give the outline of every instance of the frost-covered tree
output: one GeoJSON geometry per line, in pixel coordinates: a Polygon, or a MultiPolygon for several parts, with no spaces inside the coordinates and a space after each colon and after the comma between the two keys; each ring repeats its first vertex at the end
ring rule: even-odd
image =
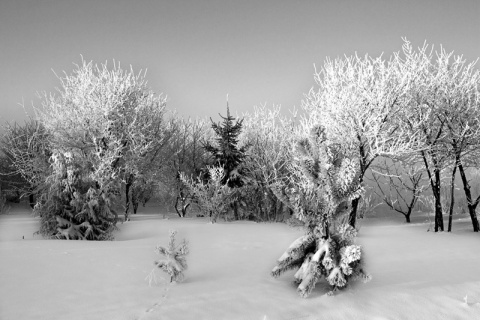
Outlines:
{"type": "MultiPolygon", "coordinates": [[[[329,139],[336,142],[349,145],[359,161],[359,172],[361,181],[373,162],[380,156],[395,157],[411,153],[416,148],[418,125],[423,119],[412,120],[411,127],[407,127],[399,119],[403,118],[406,111],[405,105],[409,88],[413,85],[414,73],[405,70],[400,53],[396,53],[387,61],[380,57],[374,58],[367,55],[363,57],[357,56],[327,60],[319,71],[316,71],[315,80],[318,86],[317,90],[312,88],[305,98],[302,105],[308,116],[308,120],[313,124],[319,123],[323,125],[328,133],[329,139]]],[[[360,199],[354,198],[351,205],[350,224],[355,227],[357,209],[360,199]]]]}
{"type": "Polygon", "coordinates": [[[167,247],[157,246],[155,250],[157,254],[161,255],[165,257],[163,260],[154,261],[154,265],[165,272],[170,275],[170,282],[178,282],[184,280],[184,272],[187,268],[186,256],[189,252],[188,243],[185,239],[180,245],[176,246],[175,239],[176,231],[170,231],[170,237],[169,242],[167,247]]]}
{"type": "MultiPolygon", "coordinates": [[[[418,156],[423,162],[429,178],[435,205],[435,231],[443,231],[442,184],[442,171],[452,166],[450,182],[452,197],[456,170],[458,168],[462,180],[474,231],[479,231],[478,221],[475,210],[475,201],[471,194],[464,165],[469,163],[469,159],[476,159],[475,151],[479,149],[478,137],[480,132],[478,107],[480,99],[479,86],[480,73],[475,66],[475,62],[467,64],[462,56],[454,56],[452,52],[448,53],[443,48],[434,51],[432,46],[426,44],[414,51],[409,42],[405,42],[403,49],[404,53],[404,59],[403,63],[405,71],[415,75],[413,85],[408,92],[409,102],[406,106],[408,114],[404,121],[408,124],[414,119],[421,117],[425,118],[420,131],[424,142],[424,146],[418,156]]],[[[453,200],[449,209],[453,210],[453,200]]],[[[451,221],[448,228],[451,229],[451,221]]]]}
{"type": "Polygon", "coordinates": [[[409,165],[398,162],[392,162],[385,159],[377,164],[375,172],[372,172],[372,178],[375,183],[374,191],[391,210],[402,214],[405,218],[408,224],[411,220],[411,215],[419,201],[421,201],[421,194],[428,186],[425,182],[425,173],[420,165],[409,165]]]}
{"type": "Polygon", "coordinates": [[[118,180],[109,179],[107,184],[103,181],[103,189],[96,189],[96,181],[84,178],[88,169],[81,166],[88,166],[88,162],[76,161],[74,153],[63,153],[55,152],[51,158],[52,174],[47,177],[33,212],[42,218],[39,233],[47,238],[52,238],[72,240],[113,240],[113,230],[116,230],[117,214],[113,207],[114,196],[111,191],[117,189],[118,180]]]}
{"type": "MultiPolygon", "coordinates": [[[[57,213],[76,208],[71,214],[75,217],[86,207],[98,202],[101,207],[100,211],[105,212],[108,223],[102,227],[108,234],[116,222],[116,214],[112,211],[113,203],[120,194],[122,183],[127,183],[126,177],[141,175],[141,167],[154,151],[163,134],[163,118],[166,100],[162,95],[157,95],[148,88],[144,73],[135,74],[132,69],[125,71],[116,63],[110,69],[105,63],[99,66],[83,60],[81,65],[77,65],[72,75],[66,74],[59,78],[61,85],[56,94],[43,94],[42,99],[42,107],[36,110],[42,124],[50,136],[50,142],[54,155],[60,160],[68,155],[68,161],[73,161],[72,166],[78,169],[77,178],[81,180],[80,187],[73,194],[60,202],[57,194],[51,194],[48,188],[41,204],[35,208],[35,212],[43,218],[52,214],[51,207],[58,207],[57,213]]],[[[42,225],[43,235],[56,236],[57,226],[61,227],[61,223],[54,219],[42,219],[56,226],[42,225]]],[[[64,176],[63,170],[57,170],[48,181],[50,185],[60,185],[64,176]]],[[[98,219],[98,213],[94,213],[93,219],[98,219]]]]}
{"type": "Polygon", "coordinates": [[[276,182],[286,179],[289,173],[288,166],[293,158],[291,148],[298,131],[295,122],[297,113],[293,113],[293,118],[282,115],[280,107],[267,108],[266,106],[255,107],[253,112],[244,115],[243,129],[240,138],[241,144],[248,146],[243,164],[245,185],[244,191],[247,199],[246,203],[249,211],[254,213],[257,220],[281,220],[285,211],[283,203],[276,197],[272,189],[276,182]]]}
{"type": "Polygon", "coordinates": [[[165,161],[167,169],[163,171],[161,182],[162,186],[162,195],[167,202],[172,202],[175,210],[180,217],[185,217],[192,202],[192,195],[187,187],[180,178],[181,173],[189,177],[198,177],[209,163],[210,157],[207,151],[203,148],[203,141],[208,140],[210,131],[206,122],[202,120],[184,119],[174,114],[172,121],[172,125],[174,133],[169,148],[170,157],[165,161]]]}
{"type": "Polygon", "coordinates": [[[232,201],[232,196],[233,190],[228,185],[228,183],[223,183],[226,174],[222,167],[208,167],[209,179],[205,182],[201,177],[197,177],[197,180],[187,177],[184,173],[181,173],[180,177],[182,181],[187,187],[192,196],[193,199],[198,205],[205,216],[210,216],[212,223],[216,222],[217,218],[222,215],[225,215],[232,201]]]}
{"type": "Polygon", "coordinates": [[[436,108],[436,116],[444,122],[445,132],[444,141],[447,149],[446,153],[452,157],[452,173],[450,187],[450,209],[448,231],[452,229],[452,213],[454,202],[454,184],[456,169],[458,168],[462,182],[468,209],[474,232],[479,232],[480,228],[476,212],[476,208],[480,202],[480,196],[473,198],[465,167],[477,164],[480,147],[480,72],[476,66],[476,61],[468,63],[459,55],[454,56],[452,52],[448,53],[443,48],[436,52],[436,60],[431,62],[431,66],[427,69],[431,80],[429,88],[430,94],[424,94],[424,102],[436,108]]]}
{"type": "Polygon", "coordinates": [[[299,268],[294,278],[298,285],[298,291],[302,297],[306,297],[310,294],[318,280],[323,276],[334,290],[344,287],[349,280],[360,278],[368,280],[368,275],[363,271],[360,246],[354,244],[356,230],[347,223],[351,200],[360,196],[363,191],[358,163],[359,159],[352,155],[350,151],[340,144],[331,142],[327,139],[326,130],[321,126],[314,126],[307,138],[299,140],[296,147],[296,158],[291,167],[292,174],[290,183],[278,183],[275,189],[277,196],[288,206],[293,209],[295,216],[305,224],[306,234],[295,241],[280,258],[277,265],[272,271],[272,276],[277,277],[287,270],[299,268]]]}
{"type": "Polygon", "coordinates": [[[34,198],[45,181],[45,178],[51,173],[49,159],[52,153],[50,143],[50,136],[43,125],[39,121],[33,120],[28,120],[24,125],[14,124],[6,124],[4,134],[2,138],[1,149],[3,152],[6,166],[2,171],[4,179],[8,177],[9,182],[14,181],[12,187],[18,191],[21,196],[27,195],[32,209],[35,204],[34,198]]]}

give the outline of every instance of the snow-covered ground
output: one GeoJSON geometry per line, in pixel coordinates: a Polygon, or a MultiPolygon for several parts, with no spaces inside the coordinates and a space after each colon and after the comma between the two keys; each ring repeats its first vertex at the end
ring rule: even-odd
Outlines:
{"type": "Polygon", "coordinates": [[[401,216],[392,219],[376,216],[362,221],[358,242],[364,249],[367,269],[374,277],[367,285],[359,282],[332,296],[327,296],[328,287],[321,281],[307,300],[299,297],[292,282],[293,271],[276,280],[269,275],[276,261],[292,241],[303,232],[281,223],[221,222],[211,225],[206,218],[193,218],[179,219],[173,214],[158,214],[152,209],[133,216],[133,221],[121,225],[115,241],[99,242],[44,240],[32,234],[38,229],[38,219],[31,217],[27,206],[14,206],[9,215],[0,215],[0,319],[127,319],[392,319],[480,319],[480,273],[479,234],[474,234],[465,216],[455,221],[453,233],[430,233],[424,216],[411,225],[402,224],[401,216]],[[154,260],[161,258],[153,252],[156,245],[166,245],[171,228],[178,231],[177,240],[187,238],[190,243],[190,253],[187,257],[189,266],[184,283],[170,284],[168,275],[157,270],[159,282],[150,288],[145,278],[152,269],[154,260]]]}

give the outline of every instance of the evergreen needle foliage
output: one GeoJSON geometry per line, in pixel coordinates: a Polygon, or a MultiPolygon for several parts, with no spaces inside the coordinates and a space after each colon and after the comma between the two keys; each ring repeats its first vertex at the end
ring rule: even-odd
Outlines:
{"type": "Polygon", "coordinates": [[[181,244],[177,246],[175,243],[175,239],[176,231],[170,231],[170,239],[167,247],[157,246],[155,252],[165,257],[163,260],[154,261],[154,265],[158,268],[162,270],[170,275],[170,282],[177,281],[182,281],[184,278],[184,272],[187,268],[186,255],[189,253],[188,242],[184,239],[181,244]]]}
{"type": "Polygon", "coordinates": [[[223,119],[223,123],[219,124],[212,122],[212,128],[217,136],[216,140],[217,144],[216,146],[208,142],[204,146],[206,150],[213,155],[216,164],[224,169],[225,174],[221,182],[232,188],[241,187],[243,184],[238,168],[245,158],[245,147],[239,148],[238,145],[238,137],[242,131],[243,119],[234,121],[236,119],[230,115],[230,112],[227,103],[227,117],[219,116],[223,119]]]}
{"type": "Polygon", "coordinates": [[[370,280],[362,268],[361,251],[360,246],[354,244],[356,230],[348,224],[349,203],[363,192],[361,184],[358,160],[349,156],[347,151],[339,144],[333,144],[328,141],[323,127],[315,126],[311,131],[309,137],[298,141],[295,152],[296,160],[291,167],[292,174],[289,182],[278,182],[274,189],[277,196],[294,211],[295,216],[305,223],[306,234],[295,241],[279,259],[277,265],[272,271],[272,276],[277,277],[289,269],[298,269],[294,277],[297,284],[300,295],[305,298],[311,293],[318,280],[323,276],[334,290],[345,286],[349,280],[358,279],[370,280]]]}

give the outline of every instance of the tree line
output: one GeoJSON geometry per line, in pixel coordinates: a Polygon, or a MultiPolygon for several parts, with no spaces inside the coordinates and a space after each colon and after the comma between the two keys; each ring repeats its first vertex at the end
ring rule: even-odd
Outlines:
{"type": "Polygon", "coordinates": [[[455,177],[459,173],[473,230],[478,233],[479,227],[476,211],[480,197],[473,192],[470,170],[478,168],[479,136],[479,72],[475,64],[444,50],[435,50],[426,44],[416,49],[405,39],[402,49],[388,57],[355,56],[327,60],[315,73],[315,85],[305,96],[300,109],[285,115],[278,107],[256,106],[252,112],[233,117],[228,106],[222,121],[185,119],[167,108],[166,96],[154,93],[147,85],[145,73],[122,69],[117,63],[112,66],[83,61],[72,73],[59,78],[61,85],[56,93],[43,93],[40,106],[36,107],[36,117],[23,124],[6,124],[1,143],[2,154],[0,163],[2,190],[12,198],[26,197],[42,221],[40,233],[44,236],[71,239],[111,239],[121,215],[125,221],[143,204],[154,198],[170,204],[182,218],[195,206],[213,221],[219,218],[267,221],[300,220],[304,223],[327,223],[335,211],[341,208],[343,222],[355,227],[357,219],[371,204],[365,193],[369,175],[375,185],[378,198],[392,209],[404,214],[408,222],[425,189],[431,194],[435,231],[444,231],[443,213],[449,213],[448,231],[452,229],[455,177]],[[319,187],[330,180],[331,188],[319,187]],[[332,194],[331,200],[324,199],[325,194],[332,194]],[[450,198],[447,211],[445,197],[450,198]]]}

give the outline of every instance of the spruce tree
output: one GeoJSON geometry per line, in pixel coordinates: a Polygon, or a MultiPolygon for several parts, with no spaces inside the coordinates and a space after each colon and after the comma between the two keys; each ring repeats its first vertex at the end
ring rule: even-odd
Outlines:
{"type": "Polygon", "coordinates": [[[230,113],[227,100],[227,116],[223,117],[220,113],[220,117],[223,119],[223,123],[216,123],[211,119],[213,129],[217,137],[216,138],[217,145],[216,146],[208,142],[203,146],[207,151],[213,155],[215,164],[223,168],[225,173],[222,183],[227,185],[232,188],[242,187],[243,183],[239,166],[243,161],[245,157],[245,146],[241,148],[238,147],[238,137],[242,129],[243,119],[239,120],[234,118],[230,113]]]}
{"type": "MultiPolygon", "coordinates": [[[[212,127],[217,137],[216,139],[217,145],[215,146],[208,142],[205,144],[204,148],[213,155],[215,164],[223,168],[225,174],[221,182],[223,186],[226,185],[231,188],[237,189],[243,186],[242,172],[241,165],[245,157],[246,146],[239,148],[238,145],[238,137],[242,130],[243,120],[236,119],[230,115],[230,113],[227,98],[227,116],[223,117],[220,113],[220,116],[223,120],[223,122],[218,124],[212,121],[212,127]]],[[[240,196],[240,192],[237,192],[232,195],[232,205],[235,220],[239,220],[238,209],[238,200],[240,196]]]]}

